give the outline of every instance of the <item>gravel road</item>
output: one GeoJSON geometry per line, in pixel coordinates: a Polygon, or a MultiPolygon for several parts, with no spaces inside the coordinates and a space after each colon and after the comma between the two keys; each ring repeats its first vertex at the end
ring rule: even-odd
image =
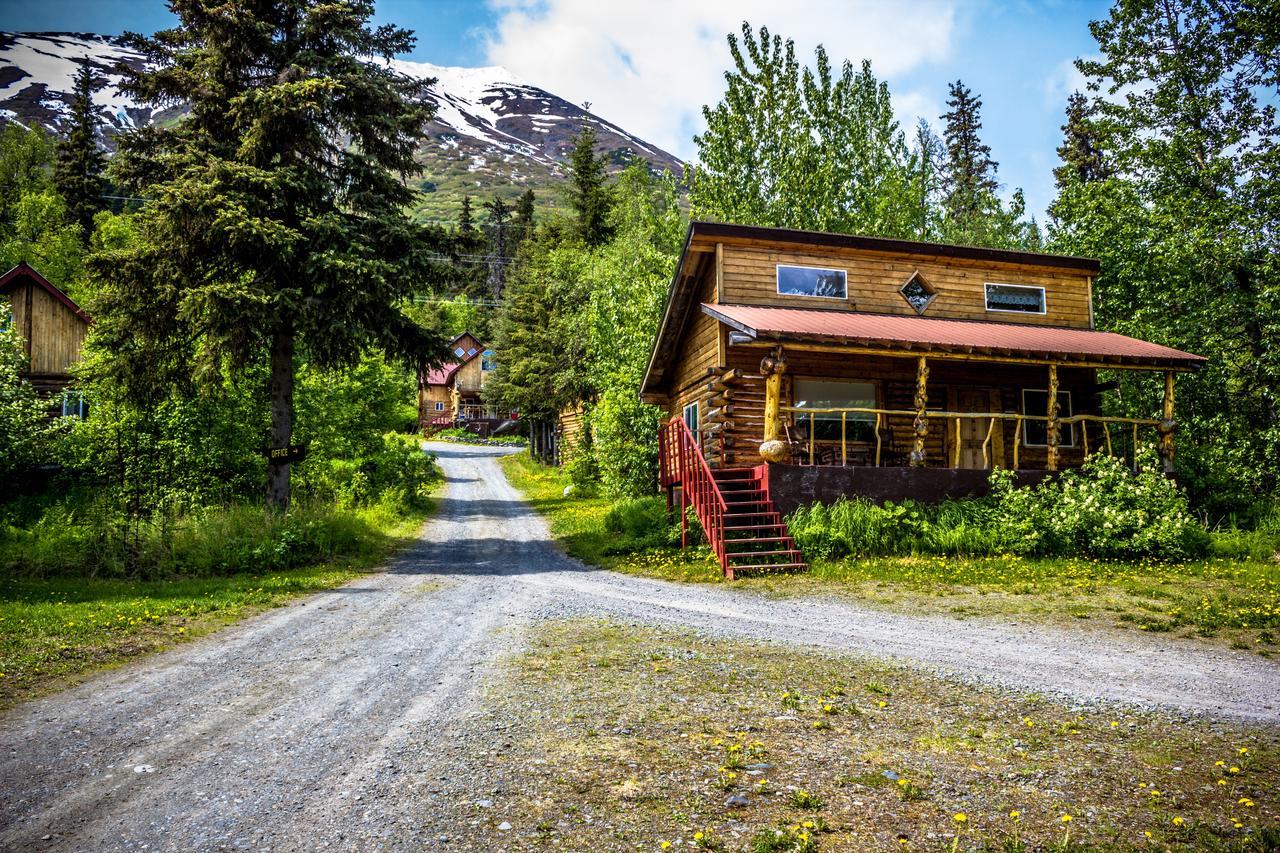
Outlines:
{"type": "Polygon", "coordinates": [[[440,811],[469,780],[452,778],[447,751],[467,742],[468,720],[477,713],[478,690],[502,652],[520,648],[525,631],[540,620],[586,614],[884,658],[971,681],[1058,695],[1075,702],[1118,702],[1260,723],[1280,724],[1280,666],[1259,658],[1175,639],[888,613],[834,600],[772,600],[728,587],[680,585],[591,570],[560,554],[542,521],[504,480],[492,449],[433,444],[448,478],[437,512],[416,543],[385,571],[266,613],[179,648],[100,675],[73,689],[20,706],[0,718],[0,849],[146,849],[419,847],[437,840],[440,811]]]}

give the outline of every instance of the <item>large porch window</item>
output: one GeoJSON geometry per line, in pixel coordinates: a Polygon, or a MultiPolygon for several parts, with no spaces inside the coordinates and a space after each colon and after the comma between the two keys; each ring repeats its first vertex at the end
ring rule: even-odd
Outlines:
{"type": "MultiPolygon", "coordinates": [[[[794,406],[799,409],[826,409],[875,408],[877,404],[876,384],[868,382],[861,382],[803,379],[796,378],[793,385],[794,406]]],[[[837,412],[828,414],[816,413],[812,416],[814,433],[813,438],[818,441],[841,441],[841,414],[837,412]]],[[[871,442],[875,440],[874,430],[875,416],[871,414],[848,413],[846,423],[848,441],[871,442]]],[[[798,411],[795,415],[797,426],[807,429],[810,421],[810,416],[798,411]]]]}
{"type": "MultiPolygon", "coordinates": [[[[1041,389],[1022,389],[1023,415],[1043,416],[1047,413],[1048,403],[1048,391],[1041,389]]],[[[1038,420],[1029,420],[1024,423],[1024,447],[1044,447],[1047,443],[1047,422],[1038,420]]],[[[1076,447],[1075,427],[1074,423],[1059,427],[1059,447],[1076,447]]],[[[1064,418],[1074,415],[1070,391],[1058,391],[1059,417],[1064,418]]]]}

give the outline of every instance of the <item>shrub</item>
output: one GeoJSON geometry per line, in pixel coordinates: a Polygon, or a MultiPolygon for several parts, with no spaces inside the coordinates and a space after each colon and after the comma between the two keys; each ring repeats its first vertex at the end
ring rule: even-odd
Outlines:
{"type": "Polygon", "coordinates": [[[619,539],[608,548],[611,553],[624,553],[656,547],[663,547],[678,543],[680,535],[678,523],[673,524],[668,517],[665,498],[654,496],[624,500],[614,504],[604,518],[604,526],[609,533],[617,535],[619,539]]]}
{"type": "MultiPolygon", "coordinates": [[[[1145,557],[1177,561],[1206,553],[1210,537],[1189,511],[1185,493],[1159,469],[1154,453],[1148,449],[1139,456],[1139,471],[1135,475],[1121,460],[1102,455],[1091,456],[1081,468],[1067,471],[1034,487],[1015,488],[1010,470],[992,471],[992,493],[983,499],[949,500],[930,507],[912,502],[876,504],[864,498],[843,499],[830,506],[812,505],[798,510],[787,520],[797,544],[812,558],[833,558],[848,555],[886,556],[922,553],[973,556],[1007,553],[1046,556],[1088,555],[1108,559],[1130,560],[1145,557]]],[[[1272,539],[1255,536],[1237,546],[1252,553],[1265,551],[1272,539]]]]}

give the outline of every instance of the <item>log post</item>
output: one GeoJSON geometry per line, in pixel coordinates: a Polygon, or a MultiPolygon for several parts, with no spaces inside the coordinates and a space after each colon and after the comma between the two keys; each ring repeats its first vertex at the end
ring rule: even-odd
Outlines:
{"type": "Polygon", "coordinates": [[[1176,426],[1174,415],[1174,371],[1164,371],[1164,394],[1161,420],[1157,427],[1159,438],[1158,450],[1163,463],[1165,474],[1172,474],[1174,469],[1173,465],[1175,452],[1174,437],[1176,426]]]}
{"type": "Polygon", "coordinates": [[[927,405],[927,384],[929,369],[926,356],[920,355],[917,361],[917,380],[914,401],[916,413],[914,424],[914,447],[910,455],[910,467],[924,467],[926,460],[925,440],[928,432],[927,405]]]}
{"type": "Polygon", "coordinates": [[[1046,437],[1047,471],[1058,471],[1059,422],[1058,417],[1059,412],[1058,399],[1058,373],[1056,364],[1050,364],[1048,368],[1048,375],[1046,437]]]}
{"type": "Polygon", "coordinates": [[[790,455],[790,448],[780,437],[782,433],[781,418],[781,393],[783,377],[787,368],[787,362],[780,346],[773,353],[762,359],[760,367],[761,374],[765,377],[765,392],[764,421],[762,442],[759,448],[760,456],[767,461],[777,463],[785,461],[790,455]]]}

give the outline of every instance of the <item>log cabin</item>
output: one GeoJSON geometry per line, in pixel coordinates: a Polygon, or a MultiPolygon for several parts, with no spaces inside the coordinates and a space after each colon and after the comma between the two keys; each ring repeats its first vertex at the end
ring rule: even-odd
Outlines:
{"type": "Polygon", "coordinates": [[[660,439],[660,479],[670,501],[693,505],[726,574],[803,566],[781,518],[801,504],[860,494],[874,500],[934,500],[985,493],[991,467],[1011,468],[1019,484],[1033,483],[1096,452],[1134,455],[1139,442],[1154,441],[1169,473],[1174,461],[1174,377],[1202,367],[1203,357],[1094,328],[1092,286],[1100,263],[1086,258],[698,221],[690,225],[643,382],[640,397],[667,412],[660,439]],[[1163,384],[1163,405],[1150,419],[1103,416],[1100,369],[1150,372],[1163,384]]]}
{"type": "Polygon", "coordinates": [[[519,413],[498,411],[482,402],[482,393],[488,378],[497,365],[495,352],[470,333],[464,332],[451,341],[449,347],[455,360],[431,369],[419,369],[418,377],[419,423],[425,436],[446,428],[461,427],[484,437],[509,429],[519,413]]]}
{"type": "Polygon", "coordinates": [[[72,382],[71,367],[81,360],[83,345],[90,321],[86,312],[61,290],[24,261],[0,276],[0,296],[7,300],[0,323],[7,323],[21,335],[27,363],[23,376],[50,405],[50,414],[83,417],[87,411],[82,397],[70,387],[72,382]]]}

